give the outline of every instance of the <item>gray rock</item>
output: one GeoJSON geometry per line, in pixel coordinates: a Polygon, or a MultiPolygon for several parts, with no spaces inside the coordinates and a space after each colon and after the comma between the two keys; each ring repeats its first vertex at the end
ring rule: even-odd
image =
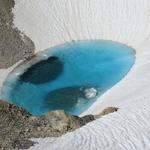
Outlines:
{"type": "Polygon", "coordinates": [[[13,17],[12,8],[13,8],[15,4],[14,0],[0,0],[0,68],[7,68],[11,66],[20,60],[22,60],[26,59],[30,57],[34,54],[34,50],[35,48],[34,44],[31,39],[30,39],[20,31],[16,28],[14,27],[13,22],[13,17]]]}
{"type": "Polygon", "coordinates": [[[60,136],[68,132],[74,131],[76,129],[81,127],[94,120],[96,119],[94,118],[99,118],[104,115],[114,112],[118,110],[118,108],[111,107],[104,109],[100,114],[93,116],[95,115],[88,115],[81,117],[70,115],[66,113],[62,110],[58,110],[50,112],[38,117],[33,116],[29,113],[25,111],[25,110],[14,105],[1,100],[0,101],[0,149],[25,149],[35,144],[35,143],[29,140],[27,140],[31,138],[56,137],[60,136]]]}
{"type": "Polygon", "coordinates": [[[84,121],[85,125],[86,124],[94,120],[95,120],[95,119],[94,115],[87,115],[80,118],[84,121]]]}
{"type": "Polygon", "coordinates": [[[0,100],[0,121],[1,119],[0,126],[0,149],[4,148],[8,149],[24,147],[25,148],[34,143],[30,142],[26,140],[30,138],[49,137],[54,137],[61,136],[61,135],[74,130],[80,127],[93,120],[94,120],[94,116],[91,115],[87,116],[81,118],[77,116],[73,116],[66,113],[62,110],[58,110],[50,112],[38,117],[32,116],[31,115],[31,114],[27,112],[23,109],[16,106],[0,100]]]}
{"type": "Polygon", "coordinates": [[[21,108],[17,107],[16,106],[0,100],[0,149],[12,149],[12,145],[13,141],[19,138],[24,137],[24,134],[26,130],[28,127],[28,121],[30,114],[26,112],[26,111],[21,108]]]}
{"type": "Polygon", "coordinates": [[[113,107],[108,107],[106,108],[100,113],[94,116],[95,118],[96,119],[101,118],[101,117],[110,113],[114,113],[114,112],[118,111],[119,108],[113,107]]]}
{"type": "Polygon", "coordinates": [[[13,147],[16,148],[17,147],[19,149],[28,149],[35,144],[39,144],[30,140],[28,140],[22,139],[24,140],[19,139],[15,141],[14,140],[13,147]]]}
{"type": "Polygon", "coordinates": [[[90,99],[96,97],[97,93],[97,90],[93,87],[89,88],[88,88],[84,90],[84,92],[85,98],[90,99]]]}

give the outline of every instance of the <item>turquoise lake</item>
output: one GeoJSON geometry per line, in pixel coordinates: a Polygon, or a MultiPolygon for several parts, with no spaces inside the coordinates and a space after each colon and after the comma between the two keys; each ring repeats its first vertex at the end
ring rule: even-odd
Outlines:
{"type": "MultiPolygon", "coordinates": [[[[101,40],[88,40],[86,41],[79,41],[67,43],[48,49],[40,53],[38,57],[45,55],[46,57],[33,64],[29,67],[24,69],[19,75],[11,77],[11,74],[4,83],[1,94],[1,98],[24,108],[28,111],[33,115],[40,115],[51,110],[62,109],[71,114],[78,115],[80,114],[92,105],[92,103],[96,101],[96,99],[122,79],[129,71],[133,65],[135,61],[135,51],[131,48],[123,44],[116,42],[101,40]],[[90,95],[90,91],[92,95],[90,95]]],[[[30,61],[32,62],[32,58],[30,61]]]]}

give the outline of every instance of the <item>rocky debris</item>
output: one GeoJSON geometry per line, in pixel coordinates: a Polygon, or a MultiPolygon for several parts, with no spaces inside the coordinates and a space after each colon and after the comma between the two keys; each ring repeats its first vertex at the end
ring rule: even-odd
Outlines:
{"type": "Polygon", "coordinates": [[[15,4],[14,0],[0,0],[0,68],[7,68],[11,66],[20,60],[23,60],[32,56],[34,52],[35,47],[34,44],[31,39],[30,39],[25,35],[18,30],[18,29],[14,27],[13,21],[13,17],[12,8],[13,8],[15,4]]]}
{"type": "Polygon", "coordinates": [[[12,149],[12,141],[14,141],[18,139],[18,138],[25,137],[25,132],[28,128],[28,121],[30,114],[28,113],[24,110],[23,109],[16,106],[0,100],[0,149],[12,149]]]}
{"type": "Polygon", "coordinates": [[[106,109],[101,113],[95,116],[93,115],[89,115],[81,117],[70,115],[66,113],[62,110],[58,110],[50,112],[38,117],[32,116],[31,115],[31,114],[27,112],[23,109],[16,106],[0,100],[0,149],[8,150],[11,149],[26,149],[35,144],[35,143],[29,140],[30,138],[57,137],[81,127],[94,120],[102,116],[112,112],[117,111],[117,108],[110,107],[106,109]]]}
{"type": "Polygon", "coordinates": [[[96,115],[95,114],[95,119],[97,119],[101,117],[110,113],[112,113],[118,111],[118,108],[114,107],[108,107],[106,108],[100,113],[96,115]]]}
{"type": "Polygon", "coordinates": [[[23,149],[27,149],[35,144],[37,144],[37,143],[30,140],[26,140],[22,139],[24,140],[19,139],[19,140],[14,141],[13,146],[15,148],[23,149]]]}
{"type": "Polygon", "coordinates": [[[57,110],[55,111],[49,112],[42,116],[38,117],[37,118],[33,117],[30,118],[31,131],[31,137],[47,137],[52,136],[54,137],[59,136],[66,133],[74,130],[81,127],[89,122],[94,120],[94,116],[93,115],[89,115],[79,118],[81,117],[69,115],[62,110],[57,110]]]}
{"type": "Polygon", "coordinates": [[[95,120],[95,116],[93,115],[87,115],[80,118],[84,121],[85,125],[86,124],[94,120],[95,120]]]}
{"type": "Polygon", "coordinates": [[[45,100],[47,107],[52,107],[58,110],[62,108],[64,108],[66,112],[72,108],[78,103],[83,103],[81,102],[87,101],[97,96],[98,92],[96,88],[95,87],[83,86],[67,86],[69,87],[58,88],[60,89],[55,89],[51,91],[45,96],[45,100]]]}
{"type": "Polygon", "coordinates": [[[55,56],[51,56],[46,59],[42,60],[41,60],[38,62],[34,64],[28,68],[27,69],[24,73],[20,75],[20,79],[18,79],[24,82],[29,82],[33,84],[41,84],[49,82],[55,80],[62,72],[63,68],[63,64],[59,59],[59,58],[55,56]]]}

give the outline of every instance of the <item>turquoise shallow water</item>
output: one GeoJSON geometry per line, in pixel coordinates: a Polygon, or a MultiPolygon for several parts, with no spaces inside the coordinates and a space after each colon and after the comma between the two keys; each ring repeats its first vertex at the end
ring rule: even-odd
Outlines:
{"type": "Polygon", "coordinates": [[[59,109],[63,109],[67,112],[71,114],[78,115],[87,109],[97,98],[99,96],[105,92],[114,85],[126,75],[134,63],[135,59],[134,50],[131,48],[119,43],[110,41],[98,40],[93,41],[82,41],[67,43],[48,49],[41,53],[47,56],[46,60],[42,60],[33,65],[20,75],[12,78],[8,77],[4,84],[2,92],[1,97],[19,106],[21,106],[34,115],[38,115],[42,114],[51,110],[59,109]],[[91,98],[87,98],[85,95],[85,90],[93,88],[98,92],[91,98]]]}

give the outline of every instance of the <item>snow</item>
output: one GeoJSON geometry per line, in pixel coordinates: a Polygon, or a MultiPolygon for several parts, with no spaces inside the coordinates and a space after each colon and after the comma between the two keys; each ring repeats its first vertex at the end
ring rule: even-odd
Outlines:
{"type": "Polygon", "coordinates": [[[92,87],[93,88],[88,88],[84,90],[85,99],[86,98],[88,99],[96,97],[97,93],[97,90],[96,89],[92,87]]]}
{"type": "MultiPolygon", "coordinates": [[[[32,147],[31,150],[112,150],[149,150],[150,148],[150,100],[150,56],[150,0],[43,0],[15,0],[15,6],[13,10],[14,16],[14,25],[17,27],[32,39],[36,47],[36,52],[49,48],[62,43],[74,40],[97,39],[106,39],[120,42],[132,47],[136,50],[136,60],[135,64],[125,78],[104,94],[86,111],[82,115],[93,113],[94,114],[99,112],[107,106],[115,106],[120,108],[118,112],[105,116],[102,118],[94,121],[75,131],[58,138],[33,139],[39,143],[32,147]]],[[[9,70],[0,70],[0,72],[7,74],[9,70]]],[[[0,76],[2,84],[4,78],[0,76]]]]}
{"type": "MultiPolygon", "coordinates": [[[[18,62],[9,68],[7,69],[0,69],[0,94],[1,92],[1,88],[2,90],[3,83],[7,78],[8,74],[13,71],[16,66],[22,62],[23,61],[20,61],[18,62]]],[[[18,75],[20,74],[18,73],[17,73],[18,75]]]]}

